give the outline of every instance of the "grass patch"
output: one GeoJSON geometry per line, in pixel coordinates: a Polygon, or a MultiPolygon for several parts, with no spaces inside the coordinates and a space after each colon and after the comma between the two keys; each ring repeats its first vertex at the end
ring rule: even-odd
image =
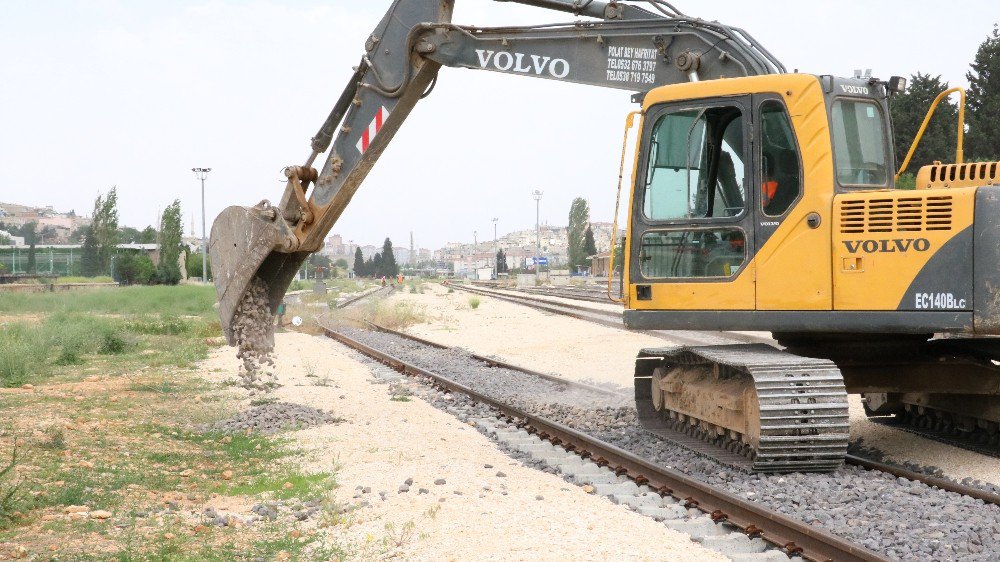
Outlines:
{"type": "Polygon", "coordinates": [[[0,312],[43,314],[42,322],[14,322],[0,325],[0,385],[11,387],[38,382],[54,375],[71,372],[71,368],[99,361],[100,356],[115,356],[120,359],[109,365],[111,374],[145,363],[155,366],[187,367],[206,355],[208,347],[204,339],[221,336],[221,329],[212,306],[214,296],[209,287],[180,286],[176,287],[136,287],[78,292],[23,294],[0,293],[0,312]],[[144,350],[170,350],[170,353],[155,353],[155,359],[140,356],[144,350]]]}
{"type": "Polygon", "coordinates": [[[233,484],[225,489],[225,493],[230,495],[259,496],[264,495],[277,499],[311,499],[324,495],[332,486],[332,475],[325,473],[302,474],[293,468],[287,468],[273,473],[261,474],[245,482],[233,484]]]}
{"type": "Polygon", "coordinates": [[[0,325],[0,383],[11,386],[32,382],[36,390],[0,393],[0,406],[5,420],[0,428],[0,544],[23,544],[31,557],[73,560],[274,560],[283,551],[293,559],[342,559],[345,551],[322,543],[319,535],[288,536],[298,523],[280,520],[247,527],[217,528],[194,532],[200,510],[220,496],[241,496],[245,501],[327,498],[336,483],[330,473],[308,474],[293,459],[298,452],[287,438],[239,434],[225,435],[200,429],[231,414],[233,406],[218,386],[177,368],[190,366],[207,355],[211,339],[219,335],[211,287],[185,286],[87,290],[79,292],[19,294],[16,299],[0,293],[0,312],[26,319],[0,325]],[[69,518],[63,509],[71,504],[113,512],[110,521],[69,518]],[[10,460],[17,435],[16,464],[10,460]]]}
{"type": "Polygon", "coordinates": [[[88,284],[99,283],[112,283],[115,281],[109,276],[85,277],[77,276],[64,276],[56,278],[55,283],[58,284],[80,284],[84,283],[88,284]]]}
{"type": "Polygon", "coordinates": [[[477,309],[481,302],[479,298],[475,296],[472,296],[468,298],[468,303],[470,307],[474,310],[477,309]]]}

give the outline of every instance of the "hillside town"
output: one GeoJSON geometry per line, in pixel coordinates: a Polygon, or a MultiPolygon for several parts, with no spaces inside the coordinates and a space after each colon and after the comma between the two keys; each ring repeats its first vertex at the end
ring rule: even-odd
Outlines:
{"type": "MultiPolygon", "coordinates": [[[[393,253],[396,263],[407,270],[423,272],[428,275],[466,277],[473,275],[478,269],[495,267],[498,251],[503,250],[507,270],[532,268],[536,250],[536,230],[529,228],[501,234],[496,238],[474,235],[474,240],[449,242],[437,249],[416,246],[413,232],[408,240],[393,241],[393,253]]],[[[51,206],[34,207],[15,203],[0,202],[0,264],[6,264],[8,271],[17,271],[20,257],[18,250],[28,248],[32,244],[17,233],[26,225],[36,223],[35,250],[46,252],[43,270],[49,265],[56,269],[64,268],[69,274],[80,255],[78,251],[82,246],[83,233],[92,221],[91,217],[78,215],[75,210],[61,211],[51,206]]],[[[568,227],[543,224],[538,227],[537,238],[541,257],[547,258],[550,268],[568,268],[568,227]]],[[[356,251],[360,249],[364,260],[370,259],[383,248],[369,241],[357,241],[340,234],[333,234],[327,238],[321,254],[334,263],[342,260],[347,263],[348,273],[352,270],[356,251]]],[[[158,247],[155,230],[144,240],[140,230],[130,229],[139,235],[133,239],[123,240],[119,246],[121,250],[145,251],[156,261],[158,247]]],[[[590,222],[598,254],[607,256],[611,241],[612,222],[590,222]]],[[[200,251],[201,239],[192,227],[182,238],[183,245],[191,252],[200,251]]]]}

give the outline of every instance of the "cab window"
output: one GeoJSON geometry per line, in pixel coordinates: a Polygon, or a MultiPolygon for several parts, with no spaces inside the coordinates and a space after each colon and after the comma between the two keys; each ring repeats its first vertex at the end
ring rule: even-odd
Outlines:
{"type": "Polygon", "coordinates": [[[867,100],[837,99],[832,106],[831,121],[832,136],[837,179],[840,184],[846,186],[883,186],[887,184],[887,152],[885,144],[885,132],[884,119],[880,108],[876,103],[867,100]]]}
{"type": "Polygon", "coordinates": [[[774,217],[783,215],[799,196],[802,189],[800,159],[790,118],[782,103],[776,100],[765,100],[760,107],[760,128],[761,206],[765,215],[774,217]]]}
{"type": "Polygon", "coordinates": [[[697,218],[714,218],[735,217],[743,213],[746,197],[746,181],[743,115],[740,108],[733,106],[721,106],[680,110],[659,117],[651,136],[642,210],[649,221],[660,221],[697,218]]]}
{"type": "Polygon", "coordinates": [[[647,278],[687,278],[730,277],[736,274],[746,260],[745,238],[743,232],[736,228],[720,228],[716,229],[694,229],[663,231],[650,231],[642,234],[640,250],[640,267],[642,275],[647,278]]]}

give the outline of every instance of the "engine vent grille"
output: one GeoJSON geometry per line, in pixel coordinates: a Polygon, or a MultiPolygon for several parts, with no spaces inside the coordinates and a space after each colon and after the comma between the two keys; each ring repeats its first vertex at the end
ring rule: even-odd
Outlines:
{"type": "Polygon", "coordinates": [[[840,233],[849,234],[935,231],[946,231],[952,229],[952,196],[905,196],[903,197],[839,200],[840,233]]]}

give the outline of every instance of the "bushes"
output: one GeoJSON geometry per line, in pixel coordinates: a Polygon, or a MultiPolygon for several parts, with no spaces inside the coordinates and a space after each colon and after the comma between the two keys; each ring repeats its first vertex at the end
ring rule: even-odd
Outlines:
{"type": "Polygon", "coordinates": [[[145,285],[152,284],[158,281],[157,270],[149,256],[145,254],[124,253],[118,255],[115,260],[115,281],[126,285],[141,284],[145,285]]]}
{"type": "MultiPolygon", "coordinates": [[[[188,278],[202,278],[202,254],[198,251],[187,253],[186,263],[185,265],[188,278]]],[[[209,258],[207,266],[207,271],[208,279],[212,278],[211,260],[209,258]]]]}

